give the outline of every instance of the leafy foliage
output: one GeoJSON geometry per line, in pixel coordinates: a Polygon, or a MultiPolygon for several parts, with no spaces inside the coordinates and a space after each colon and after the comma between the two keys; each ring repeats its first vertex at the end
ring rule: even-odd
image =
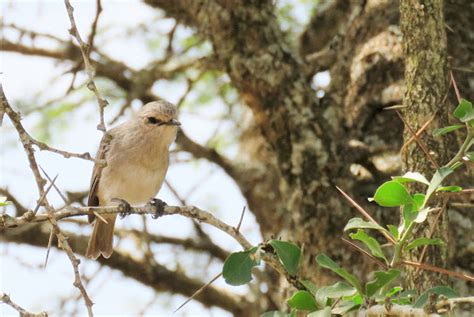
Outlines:
{"type": "MultiPolygon", "coordinates": [[[[369,222],[357,217],[350,219],[343,231],[352,231],[348,236],[353,240],[361,243],[375,257],[385,261],[386,270],[373,272],[373,279],[366,283],[364,288],[357,277],[341,267],[326,254],[316,255],[316,261],[319,266],[330,270],[346,281],[327,286],[318,287],[308,280],[298,281],[305,288],[297,291],[286,301],[291,309],[291,313],[275,312],[264,313],[262,317],[296,316],[299,311],[306,312],[309,317],[341,315],[361,307],[364,301],[372,301],[382,304],[390,303],[405,305],[412,305],[416,308],[424,307],[431,293],[451,298],[459,295],[447,286],[437,286],[421,294],[415,301],[416,293],[412,290],[405,290],[400,286],[389,287],[401,277],[401,270],[393,268],[401,262],[402,255],[416,248],[430,245],[439,246],[445,244],[440,238],[424,237],[413,239],[413,227],[424,222],[432,209],[428,204],[432,196],[439,192],[458,192],[463,189],[457,185],[443,186],[442,182],[465,160],[473,160],[473,152],[469,152],[474,134],[472,126],[474,122],[474,111],[471,103],[463,99],[454,112],[454,116],[464,123],[450,126],[435,130],[434,135],[439,136],[465,127],[469,130],[464,144],[451,162],[437,169],[429,182],[423,174],[416,172],[408,172],[401,176],[395,176],[377,188],[373,198],[368,199],[383,207],[401,207],[401,224],[397,226],[392,224],[387,225],[388,230],[371,219],[369,222]],[[379,241],[370,234],[375,231],[383,234],[390,241],[393,251],[385,251],[379,241]],[[406,184],[414,182],[426,185],[426,193],[411,193],[406,184]],[[387,255],[391,255],[390,261],[387,255]]],[[[235,253],[226,261],[228,271],[232,271],[230,279],[224,274],[227,282],[244,283],[251,280],[250,269],[258,263],[252,261],[252,253],[264,248],[255,248],[248,251],[235,253]],[[238,269],[242,270],[241,275],[233,271],[238,269]]],[[[295,244],[279,240],[269,240],[268,244],[290,276],[298,277],[298,266],[301,256],[301,250],[295,244]]]]}
{"type": "Polygon", "coordinates": [[[256,247],[247,251],[232,253],[226,260],[224,264],[223,271],[223,276],[227,284],[234,285],[234,286],[246,284],[252,280],[251,271],[252,268],[260,264],[255,258],[256,247]]]}
{"type": "Polygon", "coordinates": [[[277,240],[271,240],[269,243],[274,249],[278,257],[285,268],[290,275],[296,275],[298,270],[299,260],[300,262],[301,252],[299,247],[294,244],[288,242],[277,240]]]}

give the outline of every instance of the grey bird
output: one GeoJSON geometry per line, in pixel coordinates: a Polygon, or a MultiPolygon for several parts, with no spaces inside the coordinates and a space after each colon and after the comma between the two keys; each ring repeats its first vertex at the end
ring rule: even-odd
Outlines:
{"type": "MultiPolygon", "coordinates": [[[[92,175],[88,199],[88,206],[105,206],[116,205],[121,202],[127,205],[143,204],[155,197],[162,185],[169,165],[169,148],[176,137],[179,124],[176,107],[172,104],[163,100],[159,100],[146,104],[128,121],[110,130],[103,136],[96,158],[100,160],[105,160],[106,166],[95,164],[92,175]]],[[[94,222],[94,228],[87,247],[86,257],[96,259],[101,255],[105,258],[109,258],[113,251],[113,242],[114,226],[117,214],[104,214],[99,217],[89,216],[89,222],[94,222]]]]}

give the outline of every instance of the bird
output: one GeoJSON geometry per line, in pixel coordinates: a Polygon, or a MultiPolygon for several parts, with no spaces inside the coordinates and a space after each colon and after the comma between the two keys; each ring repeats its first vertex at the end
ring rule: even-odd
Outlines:
{"type": "MultiPolygon", "coordinates": [[[[169,164],[169,148],[175,139],[180,125],[176,106],[164,100],[157,100],[146,104],[129,120],[107,131],[102,138],[96,157],[91,179],[87,206],[102,206],[121,205],[128,209],[130,205],[143,204],[154,198],[159,191],[165,178],[169,164]],[[96,162],[105,160],[105,166],[96,162]]],[[[89,222],[93,224],[93,230],[89,240],[85,256],[90,259],[96,259],[101,255],[105,258],[109,258],[113,252],[113,243],[114,229],[117,213],[111,214],[102,214],[99,218],[89,214],[89,222]]],[[[163,202],[159,200],[153,201],[159,204],[163,207],[163,202]]]]}

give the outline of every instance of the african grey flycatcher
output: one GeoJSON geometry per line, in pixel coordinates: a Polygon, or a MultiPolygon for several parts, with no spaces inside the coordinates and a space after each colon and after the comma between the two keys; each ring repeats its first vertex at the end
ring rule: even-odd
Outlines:
{"type": "MultiPolygon", "coordinates": [[[[93,171],[88,200],[88,206],[100,206],[113,205],[120,201],[131,204],[143,204],[156,195],[162,186],[169,164],[169,147],[175,139],[180,124],[177,118],[177,110],[173,104],[161,100],[145,104],[132,119],[108,131],[102,139],[96,158],[107,162],[106,167],[96,164],[93,171]]],[[[101,255],[106,258],[110,257],[113,251],[113,241],[114,225],[117,214],[102,214],[103,219],[96,218],[92,234],[87,247],[86,256],[92,259],[96,259],[101,255]]],[[[95,216],[89,216],[89,223],[94,220],[95,216]]]]}

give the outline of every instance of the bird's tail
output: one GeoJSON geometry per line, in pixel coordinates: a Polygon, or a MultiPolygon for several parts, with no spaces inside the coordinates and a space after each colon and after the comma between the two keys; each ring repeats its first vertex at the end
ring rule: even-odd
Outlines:
{"type": "Polygon", "coordinates": [[[108,222],[106,223],[99,218],[96,218],[92,234],[89,240],[88,246],[86,252],[86,257],[92,259],[97,259],[101,255],[105,258],[109,258],[113,251],[113,240],[114,226],[117,214],[109,214],[107,215],[102,215],[102,217],[108,222]]]}

